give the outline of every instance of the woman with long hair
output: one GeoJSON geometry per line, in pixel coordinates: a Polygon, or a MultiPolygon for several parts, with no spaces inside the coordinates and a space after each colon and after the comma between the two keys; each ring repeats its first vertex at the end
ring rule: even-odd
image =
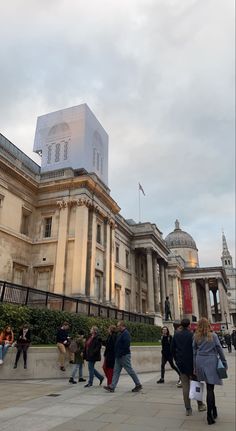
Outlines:
{"type": "Polygon", "coordinates": [[[12,345],[14,340],[14,334],[11,326],[7,325],[5,328],[0,334],[0,365],[3,364],[5,356],[8,350],[12,345]]]}
{"type": "Polygon", "coordinates": [[[89,376],[88,383],[83,387],[89,387],[93,386],[94,375],[100,382],[100,386],[105,378],[95,369],[95,362],[100,361],[101,359],[101,353],[102,341],[97,327],[93,325],[90,331],[90,336],[86,342],[83,356],[86,361],[88,362],[88,366],[89,376]]]}
{"type": "Polygon", "coordinates": [[[227,363],[217,335],[212,330],[209,321],[205,318],[201,318],[198,323],[194,336],[193,346],[194,364],[194,373],[196,374],[198,381],[205,381],[207,390],[207,421],[209,425],[214,424],[218,414],[215,402],[214,385],[222,385],[222,381],[217,373],[217,366],[218,358],[219,356],[225,368],[227,369],[227,363]]]}

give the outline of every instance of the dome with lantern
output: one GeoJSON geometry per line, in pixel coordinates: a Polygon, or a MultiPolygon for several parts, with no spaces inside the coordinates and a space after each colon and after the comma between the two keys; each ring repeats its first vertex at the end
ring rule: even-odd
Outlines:
{"type": "Polygon", "coordinates": [[[166,236],[165,240],[167,245],[176,256],[180,256],[184,259],[185,267],[199,267],[198,254],[198,250],[195,242],[191,235],[184,231],[180,228],[180,224],[177,219],[175,222],[175,229],[166,236]]]}

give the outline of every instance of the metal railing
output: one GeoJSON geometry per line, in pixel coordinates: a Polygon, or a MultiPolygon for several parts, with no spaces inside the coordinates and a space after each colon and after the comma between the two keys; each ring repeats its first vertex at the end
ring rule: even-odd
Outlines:
{"type": "Polygon", "coordinates": [[[73,313],[83,314],[89,316],[105,318],[112,318],[116,319],[149,324],[154,325],[154,318],[150,316],[126,311],[110,307],[104,305],[83,300],[36,289],[31,287],[23,286],[4,281],[0,281],[0,302],[22,305],[38,308],[45,308],[53,310],[65,311],[73,313]]]}

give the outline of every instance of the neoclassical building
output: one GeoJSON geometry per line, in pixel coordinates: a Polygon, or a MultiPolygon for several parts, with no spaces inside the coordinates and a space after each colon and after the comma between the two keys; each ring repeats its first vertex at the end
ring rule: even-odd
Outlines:
{"type": "Polygon", "coordinates": [[[178,221],[173,232],[164,239],[162,233],[154,223],[136,223],[132,220],[125,220],[120,213],[120,208],[111,195],[108,185],[108,135],[86,104],[77,106],[38,117],[34,145],[34,149],[41,157],[41,166],[39,166],[0,133],[0,279],[22,285],[34,287],[38,289],[101,303],[129,311],[140,313],[148,313],[156,317],[156,321],[161,323],[166,295],[170,297],[173,318],[177,319],[189,315],[193,321],[203,315],[208,315],[212,321],[224,321],[224,315],[230,320],[227,293],[229,286],[226,270],[232,263],[214,268],[199,268],[197,247],[190,235],[180,229],[178,221]]]}

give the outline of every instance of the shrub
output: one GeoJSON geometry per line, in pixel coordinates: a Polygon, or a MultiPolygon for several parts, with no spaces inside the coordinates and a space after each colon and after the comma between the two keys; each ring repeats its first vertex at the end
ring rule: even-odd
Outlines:
{"type": "MultiPolygon", "coordinates": [[[[72,337],[80,330],[84,330],[85,334],[88,336],[91,326],[96,326],[99,328],[102,338],[107,338],[107,327],[118,322],[114,319],[108,319],[96,317],[90,317],[80,314],[74,314],[68,312],[28,307],[9,304],[0,304],[0,327],[1,331],[6,325],[12,325],[15,334],[17,334],[21,325],[26,322],[30,325],[32,332],[32,344],[53,344],[56,340],[56,331],[63,321],[67,320],[70,324],[70,332],[72,337]]],[[[157,326],[139,323],[130,322],[126,322],[129,331],[131,335],[132,341],[138,342],[141,341],[159,341],[161,334],[161,329],[157,326]]]]}

